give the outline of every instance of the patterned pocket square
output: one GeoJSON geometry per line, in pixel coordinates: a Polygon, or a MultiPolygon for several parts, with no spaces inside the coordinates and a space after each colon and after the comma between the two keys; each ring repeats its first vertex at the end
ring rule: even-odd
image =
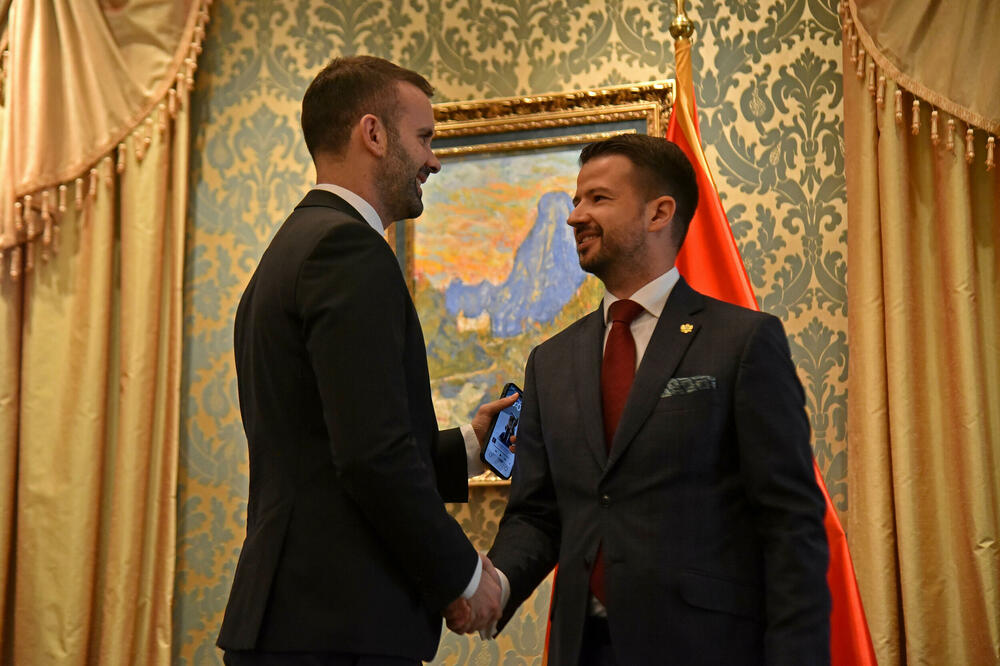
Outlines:
{"type": "Polygon", "coordinates": [[[682,395],[692,393],[701,390],[716,389],[716,377],[705,375],[700,375],[688,377],[678,377],[672,378],[668,381],[665,389],[661,394],[661,398],[682,395]]]}

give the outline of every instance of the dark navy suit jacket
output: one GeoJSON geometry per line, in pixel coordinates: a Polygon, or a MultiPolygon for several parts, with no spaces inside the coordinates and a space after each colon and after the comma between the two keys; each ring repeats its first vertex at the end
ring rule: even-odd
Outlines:
{"type": "Polygon", "coordinates": [[[815,481],[803,393],[780,321],[773,316],[719,302],[693,291],[683,279],[674,285],[637,372],[609,456],[603,438],[600,379],[604,326],[601,308],[534,349],[527,364],[511,496],[490,556],[510,580],[512,593],[505,620],[558,562],[559,567],[551,609],[550,665],[577,664],[589,595],[588,576],[599,544],[603,544],[607,609],[612,642],[619,664],[737,665],[782,664],[798,666],[829,663],[829,595],[825,577],[829,555],[823,525],[824,501],[815,481]]]}

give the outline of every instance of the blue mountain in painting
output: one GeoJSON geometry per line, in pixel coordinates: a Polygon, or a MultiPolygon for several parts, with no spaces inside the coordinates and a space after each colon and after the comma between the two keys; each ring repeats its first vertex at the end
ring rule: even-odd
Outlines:
{"type": "Polygon", "coordinates": [[[516,252],[513,268],[503,284],[495,285],[485,281],[471,286],[455,278],[446,288],[445,301],[447,311],[453,316],[461,312],[467,317],[476,317],[485,311],[489,313],[493,336],[510,337],[523,333],[534,322],[548,323],[558,314],[583,283],[586,276],[579,266],[572,229],[565,223],[573,206],[570,196],[563,191],[545,193],[538,201],[536,222],[516,252]]]}

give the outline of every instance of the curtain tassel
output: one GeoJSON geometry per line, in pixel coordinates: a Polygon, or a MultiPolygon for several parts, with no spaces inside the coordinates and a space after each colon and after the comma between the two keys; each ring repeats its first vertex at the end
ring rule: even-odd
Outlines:
{"type": "Polygon", "coordinates": [[[183,107],[185,103],[184,94],[186,77],[182,67],[176,76],[176,82],[175,87],[177,91],[177,100],[178,108],[183,107]]]}
{"type": "Polygon", "coordinates": [[[995,147],[995,136],[989,136],[987,140],[986,168],[988,172],[995,167],[994,151],[995,147]]]}
{"type": "Polygon", "coordinates": [[[162,102],[158,105],[157,128],[162,139],[165,134],[167,129],[167,106],[162,102]]]}
{"type": "Polygon", "coordinates": [[[858,38],[856,33],[852,32],[850,37],[851,49],[851,60],[852,64],[856,64],[858,60],[859,56],[858,38]]]}
{"type": "Polygon", "coordinates": [[[54,217],[52,213],[52,205],[51,200],[56,197],[56,190],[46,190],[42,192],[42,198],[41,213],[43,225],[42,230],[42,260],[46,263],[49,259],[49,249],[52,243],[52,238],[54,222],[54,217]]]}
{"type": "Polygon", "coordinates": [[[21,273],[22,255],[23,251],[21,246],[19,244],[13,248],[11,252],[9,274],[12,280],[17,281],[20,277],[21,273]]]}
{"type": "Polygon", "coordinates": [[[82,208],[83,200],[83,189],[84,183],[82,177],[77,177],[74,182],[74,205],[76,210],[80,210],[82,208]]]}
{"type": "Polygon", "coordinates": [[[949,118],[947,124],[946,148],[949,152],[953,152],[954,146],[955,122],[953,118],[949,118]]]}
{"type": "Polygon", "coordinates": [[[42,243],[41,254],[42,261],[46,263],[50,260],[50,254],[49,250],[52,244],[53,226],[53,221],[51,215],[43,217],[42,243]]]}
{"type": "Polygon", "coordinates": [[[67,187],[65,184],[61,184],[58,189],[58,201],[57,208],[60,213],[65,213],[67,206],[67,187]]]}
{"type": "Polygon", "coordinates": [[[155,130],[154,118],[150,115],[147,119],[145,125],[145,129],[142,144],[142,151],[144,156],[148,152],[152,142],[152,137],[155,130]]]}
{"type": "Polygon", "coordinates": [[[876,103],[879,108],[884,108],[886,87],[886,77],[881,74],[878,77],[878,83],[876,97],[876,103]]]}
{"type": "Polygon", "coordinates": [[[933,109],[930,118],[931,123],[930,128],[930,133],[931,141],[934,146],[938,146],[940,142],[938,123],[939,117],[939,113],[937,109],[933,109]]]}
{"type": "Polygon", "coordinates": [[[32,205],[32,196],[27,194],[24,198],[24,225],[26,237],[30,241],[35,235],[35,214],[32,205]]]}
{"type": "Polygon", "coordinates": [[[87,196],[91,199],[95,199],[97,192],[97,188],[98,172],[96,168],[91,168],[89,172],[89,179],[87,196]]]}
{"type": "Polygon", "coordinates": [[[33,197],[30,195],[26,195],[23,199],[23,226],[29,239],[34,235],[33,212],[32,205],[33,197]]]}
{"type": "MultiPolygon", "coordinates": [[[[3,99],[5,88],[5,82],[7,78],[6,74],[8,69],[9,57],[9,49],[4,49],[0,55],[0,99],[3,99]]],[[[0,267],[0,272],[2,272],[2,267],[0,267]]],[[[0,264],[2,264],[1,260],[0,264]]]]}
{"type": "Polygon", "coordinates": [[[867,75],[867,86],[870,93],[874,95],[876,92],[876,73],[877,67],[873,59],[868,62],[867,75]]]}
{"type": "Polygon", "coordinates": [[[912,109],[911,132],[914,135],[919,134],[920,126],[920,105],[918,99],[914,98],[912,102],[912,109]]]}
{"type": "Polygon", "coordinates": [[[904,119],[902,104],[902,91],[899,89],[897,89],[894,94],[895,108],[895,117],[896,123],[901,125],[903,123],[904,119]]]}
{"type": "Polygon", "coordinates": [[[863,49],[859,50],[858,61],[856,71],[856,75],[859,80],[864,79],[867,60],[867,56],[863,49]]]}
{"type": "Polygon", "coordinates": [[[118,143],[117,154],[117,159],[116,170],[119,175],[125,171],[126,163],[126,146],[125,142],[118,143]]]}
{"type": "Polygon", "coordinates": [[[14,222],[15,228],[17,232],[21,232],[23,229],[23,204],[19,201],[15,201],[14,206],[14,222]]]}
{"type": "Polygon", "coordinates": [[[971,164],[974,160],[975,155],[974,150],[974,131],[971,127],[966,130],[966,143],[965,158],[967,163],[971,164]]]}

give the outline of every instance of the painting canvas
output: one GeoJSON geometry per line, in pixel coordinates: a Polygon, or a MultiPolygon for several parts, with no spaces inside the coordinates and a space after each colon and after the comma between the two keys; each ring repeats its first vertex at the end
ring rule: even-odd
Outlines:
{"type": "MultiPolygon", "coordinates": [[[[660,82],[654,100],[628,101],[628,111],[610,103],[551,126],[527,113],[497,130],[495,122],[480,121],[479,131],[451,132],[447,120],[437,126],[441,136],[433,145],[444,167],[423,186],[424,213],[417,221],[407,221],[393,239],[411,287],[424,332],[435,407],[442,428],[467,422],[480,404],[496,398],[506,382],[522,383],[525,362],[532,348],[598,306],[604,289],[598,280],[579,268],[572,229],[565,223],[571,211],[580,151],[587,142],[617,133],[656,130],[663,124],[669,82],[660,82]]],[[[547,114],[548,120],[568,117],[566,109],[547,114]]],[[[486,101],[477,103],[487,108],[496,102],[486,101]]],[[[496,480],[488,474],[481,482],[496,480]]]]}

